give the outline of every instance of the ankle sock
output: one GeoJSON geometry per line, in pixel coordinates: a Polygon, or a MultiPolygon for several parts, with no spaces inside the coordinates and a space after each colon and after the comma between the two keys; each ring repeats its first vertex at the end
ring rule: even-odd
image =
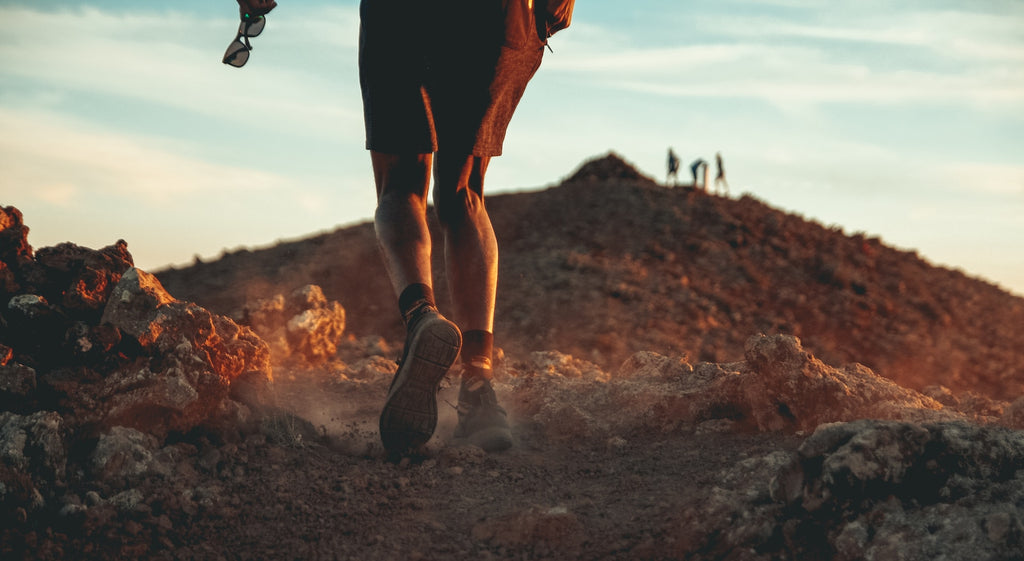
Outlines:
{"type": "Polygon", "coordinates": [[[463,380],[464,385],[475,386],[480,384],[471,384],[472,381],[491,381],[492,374],[493,333],[482,330],[471,330],[463,333],[463,344],[461,352],[463,367],[464,365],[463,380]]]}
{"type": "Polygon", "coordinates": [[[399,298],[398,304],[404,322],[408,325],[412,317],[422,308],[427,307],[436,308],[433,290],[429,285],[419,283],[415,283],[407,286],[402,292],[399,298]]]}

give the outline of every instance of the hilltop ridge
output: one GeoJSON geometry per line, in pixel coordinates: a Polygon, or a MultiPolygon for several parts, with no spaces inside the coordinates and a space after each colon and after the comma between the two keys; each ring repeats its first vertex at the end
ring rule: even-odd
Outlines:
{"type": "MultiPolygon", "coordinates": [[[[933,384],[1010,400],[1024,393],[1024,301],[989,282],[929,263],[914,252],[893,248],[879,239],[816,223],[747,195],[735,200],[688,187],[668,188],[643,175],[614,152],[584,163],[561,184],[542,191],[491,196],[487,202],[500,247],[500,280],[495,327],[497,345],[512,354],[555,349],[613,369],[635,352],[652,349],[701,361],[729,361],[741,356],[745,338],[758,333],[796,335],[828,363],[859,362],[903,385],[919,390],[933,384]]],[[[355,335],[379,334],[396,341],[403,335],[369,222],[267,248],[227,253],[215,261],[156,272],[170,292],[224,314],[234,314],[245,302],[313,283],[346,308],[355,335]]],[[[441,307],[446,306],[443,274],[435,281],[441,307]]],[[[435,271],[441,271],[440,252],[435,252],[435,271]]]]}

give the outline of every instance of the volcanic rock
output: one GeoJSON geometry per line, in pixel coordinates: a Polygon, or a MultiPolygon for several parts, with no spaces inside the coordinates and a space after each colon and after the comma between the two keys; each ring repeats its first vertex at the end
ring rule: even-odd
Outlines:
{"type": "Polygon", "coordinates": [[[250,327],[270,345],[271,358],[275,363],[296,362],[312,365],[320,364],[334,356],[345,327],[345,311],[339,302],[326,300],[320,286],[308,285],[291,292],[287,297],[280,293],[272,298],[258,300],[245,306],[238,319],[239,323],[250,327]]]}
{"type": "Polygon", "coordinates": [[[44,495],[49,495],[65,480],[68,449],[66,441],[67,433],[63,420],[59,414],[51,411],[40,411],[27,415],[20,415],[9,412],[0,412],[0,509],[0,520],[6,519],[16,510],[25,513],[41,508],[45,503],[44,495]]]}
{"type": "Polygon", "coordinates": [[[27,240],[29,228],[24,225],[22,213],[16,208],[9,206],[0,208],[0,301],[6,300],[4,297],[18,292],[21,287],[19,276],[22,266],[32,261],[32,249],[27,240]]]}
{"type": "Polygon", "coordinates": [[[915,391],[909,390],[875,374],[865,366],[856,364],[835,368],[827,366],[804,350],[796,337],[785,335],[751,337],[746,344],[746,374],[742,383],[751,414],[761,430],[781,430],[792,424],[798,429],[810,431],[825,422],[844,421],[862,418],[923,420],[941,417],[935,413],[943,409],[943,405],[915,391]]]}
{"type": "Polygon", "coordinates": [[[99,438],[91,458],[93,469],[99,479],[131,483],[136,483],[143,476],[151,474],[168,474],[169,470],[155,461],[154,453],[160,443],[156,437],[128,427],[116,426],[111,428],[99,438]]]}
{"type": "Polygon", "coordinates": [[[748,339],[746,361],[726,364],[702,363],[693,366],[684,360],[648,352],[636,354],[609,377],[594,366],[580,368],[580,362],[570,357],[560,359],[564,375],[551,361],[552,354],[538,353],[526,361],[509,365],[507,375],[517,412],[530,419],[554,438],[567,439],[602,437],[639,430],[670,431],[716,419],[731,420],[760,431],[811,431],[823,423],[869,418],[913,420],[917,421],[965,419],[963,414],[917,392],[903,388],[858,364],[834,368],[814,358],[794,336],[758,336],[748,339]],[[617,412],[612,418],[602,413],[611,409],[617,412]],[[584,377],[579,372],[592,372],[584,377]]]}
{"type": "Polygon", "coordinates": [[[1024,433],[995,427],[980,427],[960,422],[916,424],[870,420],[824,425],[802,444],[790,463],[781,470],[771,484],[772,497],[806,515],[804,532],[812,525],[833,544],[835,559],[849,560],[879,558],[926,559],[943,557],[953,559],[1010,559],[1024,552],[1024,521],[1018,507],[1024,499],[1024,433]]]}
{"type": "Polygon", "coordinates": [[[36,252],[35,261],[45,269],[49,283],[53,288],[46,292],[59,296],[62,305],[73,317],[88,318],[98,317],[106,305],[111,293],[125,271],[133,267],[133,259],[124,240],[119,240],[114,244],[96,251],[69,243],[64,243],[53,247],[43,248],[36,252]]]}
{"type": "MultiPolygon", "coordinates": [[[[123,240],[97,251],[68,243],[32,251],[26,240],[27,231],[16,208],[0,210],[0,254],[12,281],[4,286],[18,292],[5,294],[0,327],[0,405],[12,413],[38,415],[37,411],[50,411],[70,432],[103,433],[117,427],[129,427],[158,440],[173,432],[184,433],[223,414],[237,420],[248,415],[239,408],[224,405],[230,397],[257,408],[269,404],[272,379],[267,345],[249,329],[191,303],[179,301],[166,292],[155,277],[132,267],[133,260],[123,240]]],[[[64,438],[62,429],[54,438],[64,438]]]]}
{"type": "Polygon", "coordinates": [[[103,315],[103,322],[117,328],[136,342],[142,351],[140,358],[119,368],[104,379],[102,383],[80,388],[75,397],[90,406],[79,412],[85,419],[106,426],[123,425],[162,437],[171,431],[186,431],[210,417],[228,395],[234,382],[239,381],[246,389],[235,392],[257,406],[265,405],[271,399],[267,392],[272,381],[268,346],[248,329],[191,303],[177,301],[166,292],[155,277],[137,269],[130,269],[114,289],[103,315]]]}

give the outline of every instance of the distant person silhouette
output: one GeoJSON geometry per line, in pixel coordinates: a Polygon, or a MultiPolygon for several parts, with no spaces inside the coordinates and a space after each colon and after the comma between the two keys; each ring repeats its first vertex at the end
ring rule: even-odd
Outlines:
{"type": "MultiPolygon", "coordinates": [[[[702,168],[706,168],[707,164],[705,160],[699,158],[692,163],[690,167],[693,178],[693,185],[696,189],[700,185],[698,180],[698,176],[702,175],[701,170],[702,168]]],[[[706,192],[707,188],[706,183],[703,187],[706,192]]]]}
{"type": "Polygon", "coordinates": [[[667,165],[668,171],[666,183],[670,184],[674,186],[678,185],[678,171],[680,162],[677,156],[671,148],[669,147],[667,165]]]}
{"type": "Polygon", "coordinates": [[[729,187],[725,177],[725,174],[723,162],[720,152],[716,154],[716,176],[714,182],[716,192],[718,192],[720,182],[724,187],[724,192],[728,197],[729,191],[729,187]]]}

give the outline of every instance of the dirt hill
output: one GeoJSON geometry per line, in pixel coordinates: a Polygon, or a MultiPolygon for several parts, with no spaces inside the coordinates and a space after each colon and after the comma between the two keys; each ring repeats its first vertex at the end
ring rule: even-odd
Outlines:
{"type": "MultiPolygon", "coordinates": [[[[487,201],[501,251],[495,341],[510,355],[553,349],[614,369],[637,350],[686,355],[693,361],[730,361],[742,356],[744,340],[757,333],[796,335],[827,363],[859,362],[909,388],[941,384],[958,393],[969,390],[1007,401],[1024,393],[1024,301],[992,284],[957,271],[931,265],[915,253],[891,247],[879,239],[826,226],[777,209],[748,195],[736,201],[687,187],[665,188],[613,154],[587,162],[560,184],[547,190],[492,196],[487,201]]],[[[399,343],[402,333],[370,222],[267,248],[226,253],[219,260],[156,273],[170,293],[230,316],[248,302],[312,283],[320,285],[328,298],[341,302],[347,313],[350,334],[380,334],[399,343]]],[[[437,279],[437,294],[446,294],[443,276],[437,279]]]]}
{"type": "Polygon", "coordinates": [[[1024,399],[1021,395],[1021,300],[983,281],[929,265],[915,255],[786,214],[753,199],[729,200],[690,189],[661,187],[616,156],[589,161],[559,186],[544,191],[494,197],[489,202],[503,250],[495,388],[509,415],[516,445],[496,455],[453,441],[458,367],[440,384],[438,430],[419,456],[388,462],[379,442],[377,419],[401,350],[401,334],[370,223],[159,274],[163,282],[136,267],[125,240],[95,251],[70,243],[32,250],[20,210],[0,206],[0,560],[410,559],[779,561],[797,559],[1016,560],[1024,557],[1024,399]],[[856,360],[923,392],[905,388],[850,360],[856,360]]]}

